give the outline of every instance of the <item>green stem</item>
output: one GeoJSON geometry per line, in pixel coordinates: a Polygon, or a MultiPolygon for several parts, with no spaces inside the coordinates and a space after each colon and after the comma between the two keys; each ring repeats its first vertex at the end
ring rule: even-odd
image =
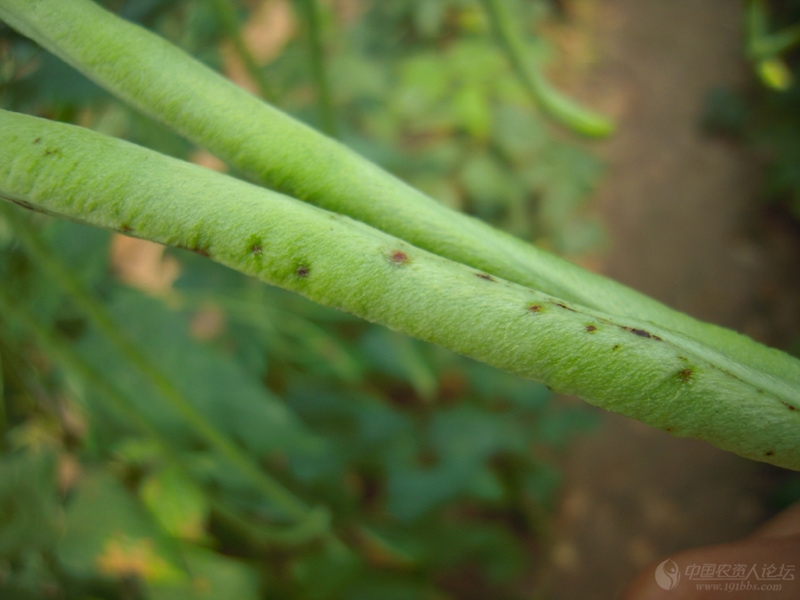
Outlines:
{"type": "Polygon", "coordinates": [[[114,16],[88,0],[0,0],[0,17],[114,93],[219,156],[256,181],[329,210],[349,216],[431,252],[519,284],[612,315],[641,320],[692,338],[734,361],[748,364],[777,378],[800,384],[800,362],[779,351],[760,346],[736,332],[701,322],[611,280],[588,271],[434,201],[329,138],[318,133],[245,92],[156,35],[114,16]]]}
{"type": "Polygon", "coordinates": [[[300,520],[305,518],[308,508],[296,497],[260,469],[230,440],[216,429],[191,403],[183,394],[120,329],[102,305],[90,295],[81,282],[55,257],[25,220],[21,218],[7,206],[0,206],[4,217],[10,222],[17,237],[36,261],[58,285],[64,289],[93,323],[125,357],[128,362],[141,372],[163,397],[185,420],[201,438],[239,469],[241,473],[279,509],[290,518],[300,520]]]}
{"type": "Polygon", "coordinates": [[[321,128],[324,132],[333,137],[338,137],[338,132],[328,78],[324,60],[320,7],[317,0],[296,0],[299,4],[301,13],[306,25],[311,69],[316,89],[322,127],[321,128]]]}
{"type": "MultiPolygon", "coordinates": [[[[781,378],[730,358],[686,336],[654,324],[592,310],[442,258],[351,219],[214,172],[85,129],[3,111],[0,117],[5,142],[0,147],[0,195],[22,206],[206,254],[213,260],[311,298],[502,368],[544,382],[556,390],[579,395],[600,406],[678,435],[699,438],[747,457],[800,470],[800,385],[788,378],[781,378]]],[[[750,340],[754,353],[761,347],[750,340]]]]}
{"type": "Polygon", "coordinates": [[[557,92],[547,81],[544,76],[537,68],[526,61],[524,45],[511,18],[506,9],[503,0],[481,0],[493,31],[515,74],[534,104],[540,107],[557,122],[578,133],[591,137],[605,137],[613,133],[614,125],[609,119],[584,108],[557,92]]]}
{"type": "Polygon", "coordinates": [[[257,63],[242,37],[238,18],[235,9],[230,0],[210,0],[220,19],[226,33],[249,75],[258,88],[259,93],[262,98],[271,102],[275,100],[275,96],[262,70],[257,63]]]}

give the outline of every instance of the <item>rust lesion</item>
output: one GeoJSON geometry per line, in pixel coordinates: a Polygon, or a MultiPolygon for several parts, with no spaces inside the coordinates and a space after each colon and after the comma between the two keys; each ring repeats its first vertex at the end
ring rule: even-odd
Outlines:
{"type": "Polygon", "coordinates": [[[409,258],[406,252],[396,249],[389,252],[388,257],[389,262],[394,265],[403,265],[409,262],[409,258]]]}

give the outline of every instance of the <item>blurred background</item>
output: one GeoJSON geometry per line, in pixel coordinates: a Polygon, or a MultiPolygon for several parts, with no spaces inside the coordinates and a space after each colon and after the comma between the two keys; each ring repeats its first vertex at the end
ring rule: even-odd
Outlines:
{"type": "MultiPolygon", "coordinates": [[[[610,598],[646,563],[684,548],[736,539],[800,496],[798,475],[732,456],[694,440],[680,440],[525,381],[245,278],[196,255],[2,206],[0,222],[0,597],[14,599],[471,599],[610,598]]],[[[513,69],[479,0],[105,0],[106,7],[157,32],[253,92],[353,148],[433,197],[695,315],[797,354],[800,349],[800,88],[797,84],[800,1],[524,0],[502,2],[519,36],[523,62],[568,97],[616,120],[616,132],[605,140],[591,140],[547,116],[513,69]]],[[[117,101],[32,43],[0,23],[0,106],[81,125],[224,171],[219,160],[117,101]]]]}

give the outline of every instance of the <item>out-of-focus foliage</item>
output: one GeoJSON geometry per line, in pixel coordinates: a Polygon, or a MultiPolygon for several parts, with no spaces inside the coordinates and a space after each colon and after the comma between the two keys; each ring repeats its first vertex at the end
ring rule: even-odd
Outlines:
{"type": "Polygon", "coordinates": [[[796,0],[752,0],[748,3],[747,26],[748,34],[746,53],[753,63],[754,83],[745,90],[718,89],[711,94],[707,102],[705,119],[708,126],[714,131],[746,140],[766,167],[765,189],[764,193],[767,200],[785,205],[796,218],[800,219],[800,109],[800,3],[796,0]]]}
{"type": "MultiPolygon", "coordinates": [[[[519,577],[532,570],[559,479],[552,457],[589,419],[581,412],[551,406],[547,389],[255,282],[190,253],[156,251],[144,278],[119,259],[120,237],[36,215],[29,223],[58,268],[67,270],[194,408],[262,470],[312,508],[305,522],[293,522],[198,430],[197,423],[166,400],[150,369],[131,359],[19,238],[0,214],[0,295],[23,319],[0,313],[0,597],[12,599],[227,599],[518,598],[533,592],[529,575],[523,592],[519,577]]],[[[405,0],[372,3],[340,0],[321,4],[322,43],[341,140],[445,202],[565,252],[577,253],[596,243],[599,231],[578,212],[600,169],[595,158],[544,123],[517,84],[492,39],[478,3],[468,0],[405,0]]],[[[117,101],[0,23],[0,103],[5,107],[89,126],[182,158],[197,156],[190,144],[117,101]]],[[[256,60],[280,107],[316,125],[320,116],[305,30],[286,1],[269,0],[232,5],[244,29],[267,5],[284,28],[269,34],[284,40],[269,57],[256,60]]],[[[230,31],[220,17],[220,1],[108,0],[103,4],[158,32],[218,69],[230,69],[230,31]]],[[[514,2],[513,9],[529,34],[554,17],[545,2],[514,2]]],[[[531,40],[529,61],[546,62],[553,52],[544,41],[531,40]]]]}

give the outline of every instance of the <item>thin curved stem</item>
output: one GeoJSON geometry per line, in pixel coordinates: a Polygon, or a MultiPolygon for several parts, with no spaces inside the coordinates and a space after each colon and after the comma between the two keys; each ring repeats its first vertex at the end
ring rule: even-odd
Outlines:
{"type": "Polygon", "coordinates": [[[330,88],[328,75],[325,64],[323,48],[323,36],[321,24],[320,6],[316,0],[296,0],[300,6],[299,10],[306,25],[306,33],[312,76],[315,84],[321,121],[321,129],[331,137],[338,137],[338,131],[330,88]]]}
{"type": "Polygon", "coordinates": [[[219,17],[225,31],[248,74],[256,85],[262,98],[273,103],[275,95],[262,70],[256,62],[251,52],[241,34],[240,26],[235,9],[230,0],[210,0],[219,17]]]}
{"type": "Polygon", "coordinates": [[[555,90],[547,81],[539,69],[526,61],[523,43],[502,0],[481,0],[493,31],[500,45],[519,81],[533,102],[558,123],[578,133],[591,137],[605,137],[613,133],[614,125],[608,118],[584,108],[555,90]]]}

